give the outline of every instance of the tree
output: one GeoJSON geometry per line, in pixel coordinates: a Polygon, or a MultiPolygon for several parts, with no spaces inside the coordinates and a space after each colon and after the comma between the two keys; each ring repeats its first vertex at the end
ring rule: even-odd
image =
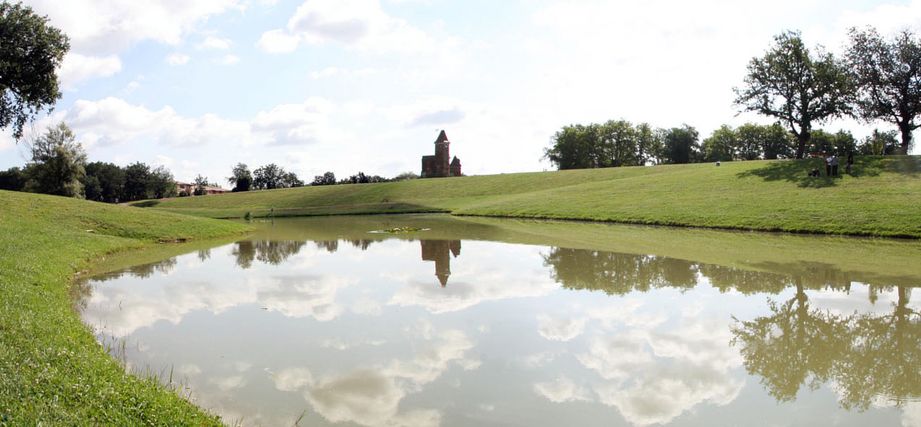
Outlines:
{"type": "Polygon", "coordinates": [[[126,202],[131,201],[142,200],[151,198],[149,190],[150,186],[149,182],[151,177],[149,165],[139,162],[125,166],[125,181],[121,201],[126,202]]]}
{"type": "Polygon", "coordinates": [[[22,191],[25,185],[26,179],[24,171],[17,167],[13,167],[5,171],[0,171],[0,190],[18,191],[22,191]]]}
{"type": "Polygon", "coordinates": [[[852,27],[849,32],[850,42],[847,52],[848,67],[858,87],[856,100],[859,116],[867,121],[882,120],[896,125],[901,133],[900,154],[908,154],[912,143],[912,131],[921,126],[915,119],[921,112],[921,39],[909,30],[903,30],[890,41],[886,41],[872,27],[862,31],[852,27]]]}
{"type": "Polygon", "coordinates": [[[735,153],[739,143],[739,139],[735,130],[725,124],[714,131],[711,135],[703,141],[702,150],[703,160],[711,162],[732,160],[736,157],[735,153]]]}
{"type": "Polygon", "coordinates": [[[875,128],[870,136],[869,134],[859,145],[857,149],[860,154],[867,155],[891,155],[899,152],[900,146],[896,135],[897,131],[881,132],[875,128]]]}
{"type": "Polygon", "coordinates": [[[207,195],[207,187],[210,185],[207,178],[199,174],[194,180],[194,186],[193,195],[198,196],[207,195]]]}
{"type": "Polygon", "coordinates": [[[321,175],[316,175],[311,185],[317,186],[324,185],[336,185],[336,178],[334,173],[329,171],[321,175]]]}
{"type": "Polygon", "coordinates": [[[850,111],[849,101],[852,93],[852,84],[840,63],[829,53],[819,51],[814,55],[805,47],[799,32],[786,32],[774,37],[774,44],[763,57],[752,59],[748,66],[748,71],[743,88],[735,88],[736,96],[735,103],[743,111],[750,111],[779,119],[797,139],[795,158],[803,158],[814,124],[846,114],[850,111]]]}
{"type": "Polygon", "coordinates": [[[795,142],[791,140],[791,135],[778,122],[768,126],[749,123],[739,126],[736,130],[738,137],[738,146],[735,154],[744,160],[753,160],[762,157],[766,159],[788,158],[793,157],[795,142]]]}
{"type": "Polygon", "coordinates": [[[659,134],[655,132],[649,124],[645,123],[641,123],[635,127],[636,148],[637,152],[636,157],[638,165],[644,165],[650,162],[654,162],[658,159],[657,154],[662,152],[662,142],[659,134]]]}
{"type": "Polygon", "coordinates": [[[418,179],[419,178],[418,174],[414,173],[415,172],[407,171],[409,172],[404,172],[399,174],[392,179],[392,181],[403,181],[407,180],[418,179]]]}
{"type": "Polygon", "coordinates": [[[564,127],[553,136],[551,147],[545,149],[544,157],[561,170],[572,169],[592,168],[600,166],[600,148],[597,143],[598,125],[592,124],[587,126],[579,124],[564,127]]]}
{"type": "Polygon", "coordinates": [[[663,149],[662,153],[660,157],[663,163],[678,164],[690,163],[696,161],[700,155],[700,149],[698,141],[699,134],[694,128],[685,124],[681,127],[677,127],[662,131],[663,149]]]}
{"type": "Polygon", "coordinates": [[[159,166],[151,170],[148,182],[148,194],[153,198],[157,199],[177,196],[177,187],[174,177],[170,171],[163,166],[159,166]]]}
{"type": "Polygon", "coordinates": [[[256,169],[253,173],[254,177],[253,186],[256,189],[271,189],[297,187],[303,186],[304,182],[293,172],[286,172],[284,169],[273,163],[256,169]]]}
{"type": "Polygon", "coordinates": [[[86,176],[84,182],[84,190],[86,199],[96,201],[110,203],[118,203],[122,195],[125,182],[125,171],[115,164],[102,162],[93,162],[86,165],[86,176]]]}
{"type": "Polygon", "coordinates": [[[60,30],[49,25],[47,17],[37,16],[30,7],[19,3],[11,4],[3,1],[0,5],[0,128],[12,126],[13,136],[17,139],[21,138],[24,125],[44,109],[52,106],[61,96],[58,79],[55,73],[69,48],[68,39],[60,30]]]}
{"type": "Polygon", "coordinates": [[[233,186],[232,192],[237,192],[250,191],[253,185],[253,176],[246,164],[239,163],[232,169],[232,176],[227,179],[229,184],[233,186]]]}
{"type": "Polygon", "coordinates": [[[819,129],[813,131],[813,134],[808,147],[809,151],[813,152],[831,154],[833,153],[839,156],[843,156],[856,151],[856,139],[848,131],[840,130],[834,134],[829,133],[819,129]]]}
{"type": "Polygon", "coordinates": [[[32,143],[32,163],[30,167],[29,179],[25,186],[28,191],[79,198],[83,196],[83,186],[81,182],[85,174],[86,155],[81,144],[76,141],[76,136],[66,124],[62,122],[57,125],[48,128],[44,134],[35,139],[32,143]]]}
{"type": "Polygon", "coordinates": [[[289,188],[300,187],[304,186],[304,182],[293,172],[287,172],[283,174],[282,179],[281,188],[289,188]]]}

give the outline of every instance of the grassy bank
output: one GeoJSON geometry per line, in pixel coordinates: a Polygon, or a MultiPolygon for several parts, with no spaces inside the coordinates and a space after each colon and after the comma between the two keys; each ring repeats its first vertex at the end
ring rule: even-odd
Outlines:
{"type": "Polygon", "coordinates": [[[156,246],[158,242],[188,241],[231,235],[245,231],[246,227],[240,224],[40,195],[0,191],[0,425],[77,424],[136,425],[220,425],[220,420],[201,411],[153,378],[140,378],[126,374],[121,365],[100,346],[73,308],[69,292],[75,273],[82,271],[88,264],[114,252],[156,246]]]}
{"type": "Polygon", "coordinates": [[[921,158],[914,156],[893,157],[858,157],[853,174],[835,178],[809,178],[806,172],[815,167],[822,167],[822,160],[729,162],[717,167],[712,164],[675,165],[478,176],[446,179],[427,179],[391,183],[300,188],[164,200],[144,203],[157,209],[218,218],[242,217],[248,212],[256,216],[287,216],[372,213],[449,212],[453,214],[529,218],[567,219],[754,230],[921,238],[921,158]]]}

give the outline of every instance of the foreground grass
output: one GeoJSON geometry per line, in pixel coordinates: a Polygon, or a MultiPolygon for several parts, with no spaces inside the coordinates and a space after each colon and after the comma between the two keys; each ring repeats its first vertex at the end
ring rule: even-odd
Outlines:
{"type": "Polygon", "coordinates": [[[428,179],[391,183],[300,188],[175,199],[144,203],[157,209],[218,218],[238,218],[250,213],[255,216],[287,216],[372,213],[447,212],[460,215],[582,220],[771,231],[921,238],[921,158],[915,156],[859,157],[852,175],[835,178],[807,178],[807,170],[821,166],[821,160],[728,162],[719,167],[709,164],[676,165],[476,176],[446,179],[428,179]]]}
{"type": "Polygon", "coordinates": [[[116,251],[154,246],[158,242],[194,240],[237,234],[247,229],[241,224],[180,216],[168,213],[141,210],[49,196],[0,191],[0,425],[64,424],[153,425],[220,425],[219,418],[204,413],[152,377],[141,378],[126,374],[122,366],[105,351],[73,309],[69,291],[75,273],[83,270],[88,264],[116,251]]]}

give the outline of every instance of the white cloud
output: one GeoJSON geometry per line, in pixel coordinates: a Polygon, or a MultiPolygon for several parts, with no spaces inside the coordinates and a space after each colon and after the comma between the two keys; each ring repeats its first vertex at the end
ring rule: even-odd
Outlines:
{"type": "Polygon", "coordinates": [[[310,77],[315,80],[327,78],[340,77],[360,77],[372,75],[378,72],[377,70],[372,68],[363,68],[354,70],[335,67],[327,67],[320,70],[309,73],[310,77]]]}
{"type": "Polygon", "coordinates": [[[435,331],[430,322],[422,321],[406,331],[408,338],[413,339],[415,347],[420,344],[419,349],[410,360],[393,360],[384,366],[355,369],[346,373],[317,379],[313,373],[304,368],[289,368],[272,375],[276,388],[283,391],[304,391],[304,397],[316,412],[332,423],[349,422],[367,426],[438,426],[442,416],[437,410],[419,409],[400,412],[400,403],[407,395],[421,391],[422,386],[436,380],[454,363],[466,369],[475,369],[478,365],[465,355],[474,345],[463,332],[456,330],[435,331]]]}
{"type": "Polygon", "coordinates": [[[227,50],[231,48],[232,44],[232,40],[225,38],[221,38],[213,36],[208,36],[201,42],[196,46],[200,49],[227,50]]]}
{"type": "Polygon", "coordinates": [[[570,379],[564,376],[562,376],[551,382],[542,382],[534,384],[534,389],[536,393],[555,403],[560,403],[574,401],[590,401],[591,397],[588,391],[583,387],[578,386],[570,379]]]}
{"type": "Polygon", "coordinates": [[[98,56],[87,56],[75,53],[69,53],[65,57],[58,74],[62,84],[65,89],[71,89],[79,82],[95,78],[112,76],[122,70],[122,62],[116,55],[98,56]]]}
{"type": "Polygon", "coordinates": [[[311,98],[300,104],[281,104],[268,111],[260,112],[256,115],[252,123],[254,131],[268,134],[272,143],[285,145],[292,144],[309,144],[318,142],[326,136],[329,136],[328,115],[333,109],[333,104],[321,98],[311,98]]]}
{"type": "Polygon", "coordinates": [[[72,46],[75,51],[85,54],[114,54],[142,40],[150,40],[171,45],[179,44],[185,34],[210,17],[232,10],[239,10],[242,4],[237,0],[199,0],[178,2],[166,0],[156,0],[141,2],[129,2],[117,0],[71,0],[64,2],[56,0],[34,0],[30,4],[38,13],[49,16],[52,24],[62,29],[70,37],[72,46]]]}
{"type": "Polygon", "coordinates": [[[237,56],[232,54],[228,54],[218,59],[218,61],[217,62],[222,65],[232,65],[238,63],[241,59],[237,56]]]}
{"type": "Polygon", "coordinates": [[[263,50],[270,53],[281,53],[294,51],[300,44],[315,44],[336,43],[357,49],[381,53],[390,52],[410,53],[419,52],[436,52],[440,43],[421,30],[400,19],[388,15],[382,8],[378,0],[309,0],[300,5],[283,29],[274,29],[264,33],[257,44],[263,50]]]}
{"type": "Polygon", "coordinates": [[[582,334],[585,328],[586,318],[555,318],[545,315],[539,315],[538,320],[539,326],[538,331],[540,335],[549,340],[554,341],[568,341],[573,339],[582,334]]]}
{"type": "Polygon", "coordinates": [[[251,137],[248,123],[223,119],[213,114],[208,114],[195,118],[183,117],[167,105],[159,110],[151,110],[141,106],[132,105],[118,98],[110,97],[97,101],[78,100],[74,102],[73,107],[66,112],[65,120],[89,147],[95,144],[121,144],[141,140],[146,140],[166,145],[202,145],[217,141],[237,140],[248,141],[251,137]]]}
{"type": "Polygon", "coordinates": [[[291,35],[281,29],[264,32],[257,42],[257,47],[266,52],[273,54],[288,53],[296,50],[300,42],[300,38],[295,35],[291,35]]]}
{"type": "Polygon", "coordinates": [[[168,64],[172,66],[183,65],[189,62],[190,56],[185,54],[179,53],[171,53],[164,59],[168,64]]]}

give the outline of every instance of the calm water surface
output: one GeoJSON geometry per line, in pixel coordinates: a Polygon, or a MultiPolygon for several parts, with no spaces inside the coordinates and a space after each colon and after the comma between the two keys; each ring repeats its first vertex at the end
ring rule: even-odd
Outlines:
{"type": "Polygon", "coordinates": [[[200,405],[244,425],[359,425],[368,426],[501,425],[530,426],[705,425],[921,425],[921,294],[911,273],[877,283],[860,279],[884,275],[850,273],[824,263],[807,263],[793,274],[704,263],[650,253],[633,254],[509,242],[534,241],[526,223],[509,232],[498,220],[485,229],[481,223],[445,218],[392,219],[386,217],[279,220],[247,239],[97,276],[85,282],[79,302],[84,319],[133,371],[153,371],[181,386],[200,405]],[[397,235],[368,233],[401,222],[429,225],[433,230],[397,235]]]}

